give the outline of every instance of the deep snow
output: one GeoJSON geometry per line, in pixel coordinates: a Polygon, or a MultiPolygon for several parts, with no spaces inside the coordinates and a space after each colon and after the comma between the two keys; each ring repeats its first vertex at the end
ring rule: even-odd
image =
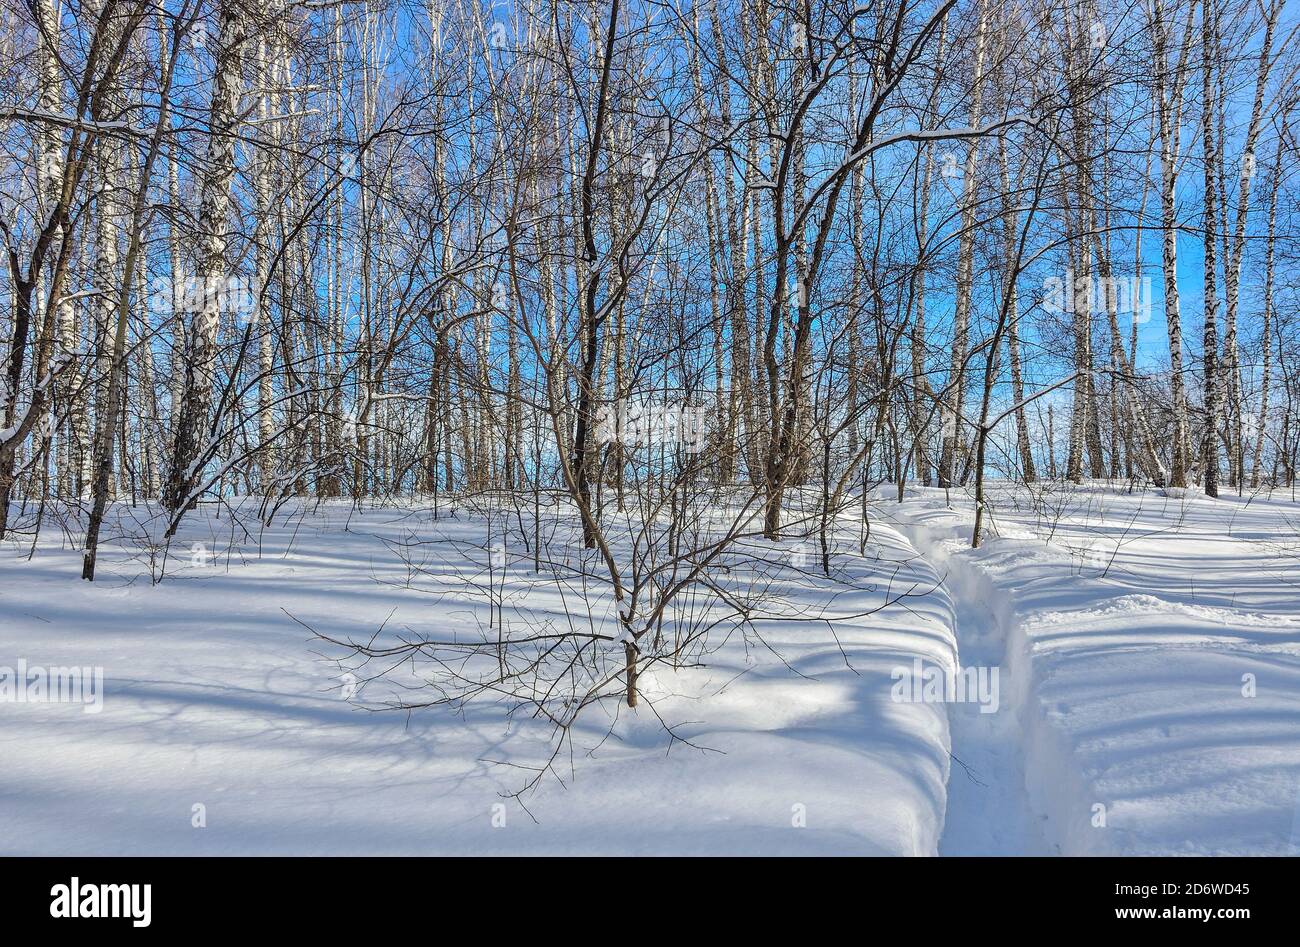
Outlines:
{"type": "MultiPolygon", "coordinates": [[[[433,523],[427,510],[377,509],[355,512],[342,502],[280,518],[265,534],[232,534],[229,517],[194,517],[178,540],[163,583],[152,586],[140,560],[111,549],[93,586],[79,580],[77,551],[45,547],[29,562],[11,545],[1,563],[0,661],[104,666],[103,713],[87,714],[69,704],[0,704],[0,755],[5,759],[0,846],[7,853],[792,853],[931,854],[942,826],[948,765],[945,707],[890,700],[891,671],[920,653],[936,665],[953,666],[955,648],[936,575],[899,533],[881,524],[865,559],[847,551],[833,603],[813,560],[793,542],[762,550],[774,565],[774,609],[790,617],[762,624],[762,643],[732,628],[705,668],[653,671],[641,678],[642,705],[634,714],[614,703],[590,708],[554,777],[518,801],[510,796],[550,753],[552,730],[490,701],[475,702],[460,717],[443,707],[406,714],[367,710],[371,686],[344,700],[348,682],[303,626],[341,638],[367,637],[381,625],[421,632],[474,628],[488,610],[464,585],[482,566],[483,520],[462,510],[433,523]],[[447,554],[415,582],[391,544],[432,536],[464,542],[460,561],[447,554]],[[905,591],[912,594],[874,615],[830,625],[803,620],[821,609],[840,616],[874,609],[905,591]],[[670,740],[660,717],[686,742],[670,740]]],[[[531,562],[512,548],[505,597],[536,620],[565,617],[561,598],[530,580],[531,562]]],[[[597,594],[598,618],[609,609],[597,594]]]]}
{"type": "MultiPolygon", "coordinates": [[[[1021,843],[1026,816],[1054,852],[1069,854],[1297,854],[1300,804],[1300,509],[1289,495],[1206,498],[1193,492],[1173,496],[1094,484],[1079,488],[995,489],[992,503],[998,536],[970,551],[971,503],[954,495],[951,509],[940,490],[915,490],[895,514],[930,559],[945,562],[971,606],[990,616],[1014,691],[999,735],[974,734],[972,750],[999,752],[1004,777],[1017,767],[1024,772],[1027,801],[997,783],[985,797],[1006,813],[996,826],[978,825],[989,817],[987,803],[953,788],[944,841],[965,852],[980,846],[1005,852],[1004,836],[1021,843]]],[[[963,652],[983,650],[978,619],[974,639],[959,617],[958,640],[963,652]]],[[[953,753],[961,758],[969,732],[955,726],[953,753]]]]}
{"type": "MultiPolygon", "coordinates": [[[[756,635],[723,627],[705,667],[648,672],[636,713],[611,702],[589,709],[554,774],[519,800],[511,795],[551,753],[553,730],[489,701],[404,714],[372,710],[380,683],[355,688],[304,626],[340,638],[366,637],[382,626],[417,633],[477,628],[488,605],[469,591],[487,546],[484,520],[463,510],[434,522],[424,508],[352,509],[343,502],[288,510],[267,530],[235,528],[226,513],[190,517],[157,586],[135,539],[123,538],[102,552],[99,582],[79,581],[80,554],[50,526],[34,558],[13,542],[0,548],[0,664],[103,666],[104,712],[90,715],[74,704],[0,703],[0,850],[7,854],[224,853],[838,853],[891,854],[1296,853],[1300,829],[1300,507],[1287,496],[1209,499],[1092,486],[994,489],[992,536],[970,551],[971,500],[961,493],[909,488],[901,505],[886,488],[873,501],[871,543],[859,557],[854,519],[841,523],[834,582],[826,580],[798,541],[749,544],[771,566],[771,620],[756,635]],[[998,713],[967,704],[902,703],[894,699],[896,672],[918,658],[952,672],[960,665],[1000,668],[998,713]],[[441,537],[439,566],[413,577],[394,544],[441,537]]],[[[509,549],[504,601],[539,620],[562,619],[572,603],[531,578],[531,561],[509,549]]],[[[111,535],[135,534],[142,511],[119,505],[111,535]]],[[[596,593],[595,621],[610,623],[610,603],[596,593]]]]}

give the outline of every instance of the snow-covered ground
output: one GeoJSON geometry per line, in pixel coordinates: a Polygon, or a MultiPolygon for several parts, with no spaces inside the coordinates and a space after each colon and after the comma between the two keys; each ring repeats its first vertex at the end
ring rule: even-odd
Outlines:
{"type": "Polygon", "coordinates": [[[1093,485],[1069,490],[997,489],[992,499],[998,537],[970,551],[971,503],[954,495],[951,509],[941,490],[914,490],[893,514],[927,558],[940,568],[959,603],[956,629],[964,660],[996,661],[1004,666],[1004,719],[965,727],[954,717],[953,754],[974,762],[988,789],[964,784],[955,766],[942,852],[1054,852],[1069,854],[1297,854],[1300,838],[1300,508],[1289,495],[1206,498],[1191,492],[1178,497],[1093,485]]]}
{"type": "MultiPolygon", "coordinates": [[[[103,667],[102,712],[67,703],[0,702],[0,850],[7,854],[462,853],[911,854],[1296,853],[1300,824],[1300,507],[1288,496],[1206,499],[1094,486],[994,490],[993,533],[979,550],[968,550],[972,503],[964,494],[910,488],[902,505],[885,489],[873,504],[870,542],[859,556],[857,521],[841,523],[833,579],[823,577],[811,544],[747,544],[769,566],[766,622],[715,629],[706,666],[647,671],[635,712],[610,701],[588,708],[553,773],[520,798],[512,796],[553,753],[554,730],[491,699],[406,713],[376,710],[383,684],[341,674],[337,652],[307,630],[352,641],[375,634],[466,634],[490,621],[488,601],[472,592],[489,536],[480,514],[327,504],[283,511],[266,530],[212,511],[191,516],[173,546],[162,583],[130,534],[142,512],[121,505],[94,585],[79,580],[80,555],[49,526],[35,555],[12,542],[0,548],[0,665],[103,667]],[[996,705],[899,701],[899,668],[957,669],[999,668],[996,705]],[[437,549],[437,562],[416,570],[401,549],[437,549]]],[[[576,599],[534,578],[528,554],[506,548],[504,610],[527,609],[531,621],[563,620],[576,599]]],[[[611,604],[595,594],[593,622],[611,624],[611,604]]]]}
{"type": "MultiPolygon", "coordinates": [[[[0,848],[7,853],[848,853],[927,854],[935,852],[943,818],[948,762],[945,707],[891,701],[891,671],[918,655],[949,669],[956,660],[947,604],[934,572],[897,531],[878,525],[865,558],[847,552],[833,586],[822,577],[806,543],[760,549],[773,566],[770,613],[790,618],[759,623],[756,634],[720,628],[706,668],[650,670],[641,680],[642,703],[634,713],[612,701],[589,709],[553,777],[519,800],[510,797],[551,753],[553,730],[488,699],[471,703],[461,717],[442,706],[408,714],[370,710],[371,684],[344,700],[362,677],[345,678],[303,625],[330,636],[364,640],[381,626],[423,634],[469,628],[487,620],[487,604],[464,590],[482,566],[484,521],[462,510],[433,522],[426,509],[350,509],[341,502],[282,516],[267,531],[232,535],[230,518],[193,516],[174,545],[166,579],[156,585],[128,541],[112,549],[94,585],[79,581],[79,554],[48,544],[28,562],[24,550],[8,545],[0,563],[0,664],[103,666],[103,712],[87,713],[73,704],[0,703],[0,848]],[[398,546],[439,539],[438,561],[414,580],[398,546]],[[807,620],[819,614],[854,617],[828,623],[807,620]]],[[[532,620],[563,619],[567,603],[530,578],[531,560],[514,547],[507,552],[506,606],[527,608],[532,620]]]]}

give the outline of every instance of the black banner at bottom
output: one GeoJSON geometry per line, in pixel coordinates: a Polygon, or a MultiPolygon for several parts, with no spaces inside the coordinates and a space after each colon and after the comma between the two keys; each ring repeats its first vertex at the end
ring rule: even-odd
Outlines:
{"type": "Polygon", "coordinates": [[[1277,924],[1295,916],[1294,862],[1288,859],[691,859],[607,859],[608,864],[527,864],[495,859],[348,858],[69,858],[0,858],[0,907],[9,933],[36,927],[73,934],[242,933],[342,936],[402,933],[416,917],[431,925],[472,923],[491,935],[535,932],[540,917],[551,927],[571,909],[574,923],[652,924],[662,932],[674,908],[688,912],[693,935],[710,923],[734,937],[737,927],[772,923],[772,910],[792,910],[842,926],[846,909],[868,927],[877,920],[895,929],[913,923],[927,934],[972,933],[995,918],[1005,924],[1051,922],[1072,933],[1080,929],[1201,930],[1218,936],[1248,931],[1257,922],[1277,924]]]}

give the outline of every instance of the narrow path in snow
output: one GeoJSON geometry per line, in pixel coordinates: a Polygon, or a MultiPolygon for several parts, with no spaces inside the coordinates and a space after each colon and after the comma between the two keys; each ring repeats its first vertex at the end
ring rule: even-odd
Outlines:
{"type": "Polygon", "coordinates": [[[1012,681],[1006,654],[1006,631],[981,596],[970,595],[970,583],[956,580],[956,572],[970,567],[950,557],[939,565],[948,569],[945,581],[954,604],[954,626],[962,667],[999,667],[999,707],[995,713],[982,713],[978,703],[949,703],[948,712],[952,753],[955,758],[949,780],[944,831],[939,846],[940,855],[1030,855],[1050,853],[1041,835],[1041,820],[1031,812],[1025,785],[1022,732],[1018,719],[1018,695],[1023,692],[1019,682],[1012,681]],[[955,591],[966,584],[965,592],[955,591]]]}
{"type": "Polygon", "coordinates": [[[1019,702],[1024,692],[1023,682],[1013,680],[1007,653],[1007,628],[993,606],[997,594],[959,554],[962,542],[969,542],[969,528],[955,525],[947,531],[935,530],[901,514],[896,523],[940,575],[953,607],[953,620],[961,667],[999,668],[998,709],[984,714],[976,702],[947,704],[953,762],[947,788],[948,796],[944,829],[939,845],[939,855],[1039,855],[1052,853],[1042,834],[1042,819],[1031,810],[1025,786],[1023,736],[1019,721],[1019,702]]]}

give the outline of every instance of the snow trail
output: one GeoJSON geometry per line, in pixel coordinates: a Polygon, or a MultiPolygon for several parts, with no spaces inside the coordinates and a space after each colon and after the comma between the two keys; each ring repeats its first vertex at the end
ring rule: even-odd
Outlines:
{"type": "Polygon", "coordinates": [[[976,568],[955,553],[969,540],[969,528],[954,521],[946,531],[923,525],[900,511],[895,511],[896,525],[939,573],[952,607],[952,619],[961,668],[984,667],[998,669],[997,711],[987,714],[973,701],[947,703],[953,765],[949,779],[944,828],[939,845],[940,856],[1037,855],[1053,853],[1042,835],[1042,817],[1033,811],[1026,788],[1023,732],[1019,714],[1025,688],[1016,675],[1022,665],[1007,649],[1011,616],[998,592],[976,568]]]}
{"type": "Polygon", "coordinates": [[[983,786],[971,781],[952,763],[940,854],[1046,853],[1072,855],[1231,854],[1295,854],[1300,807],[1300,621],[1294,609],[1300,562],[1292,500],[1265,496],[1206,498],[1120,490],[1097,483],[1036,495],[1005,485],[998,496],[996,531],[978,550],[970,550],[971,498],[960,491],[913,489],[903,505],[880,505],[944,581],[961,665],[1001,667],[999,712],[980,716],[974,704],[948,704],[950,750],[983,786]]]}

